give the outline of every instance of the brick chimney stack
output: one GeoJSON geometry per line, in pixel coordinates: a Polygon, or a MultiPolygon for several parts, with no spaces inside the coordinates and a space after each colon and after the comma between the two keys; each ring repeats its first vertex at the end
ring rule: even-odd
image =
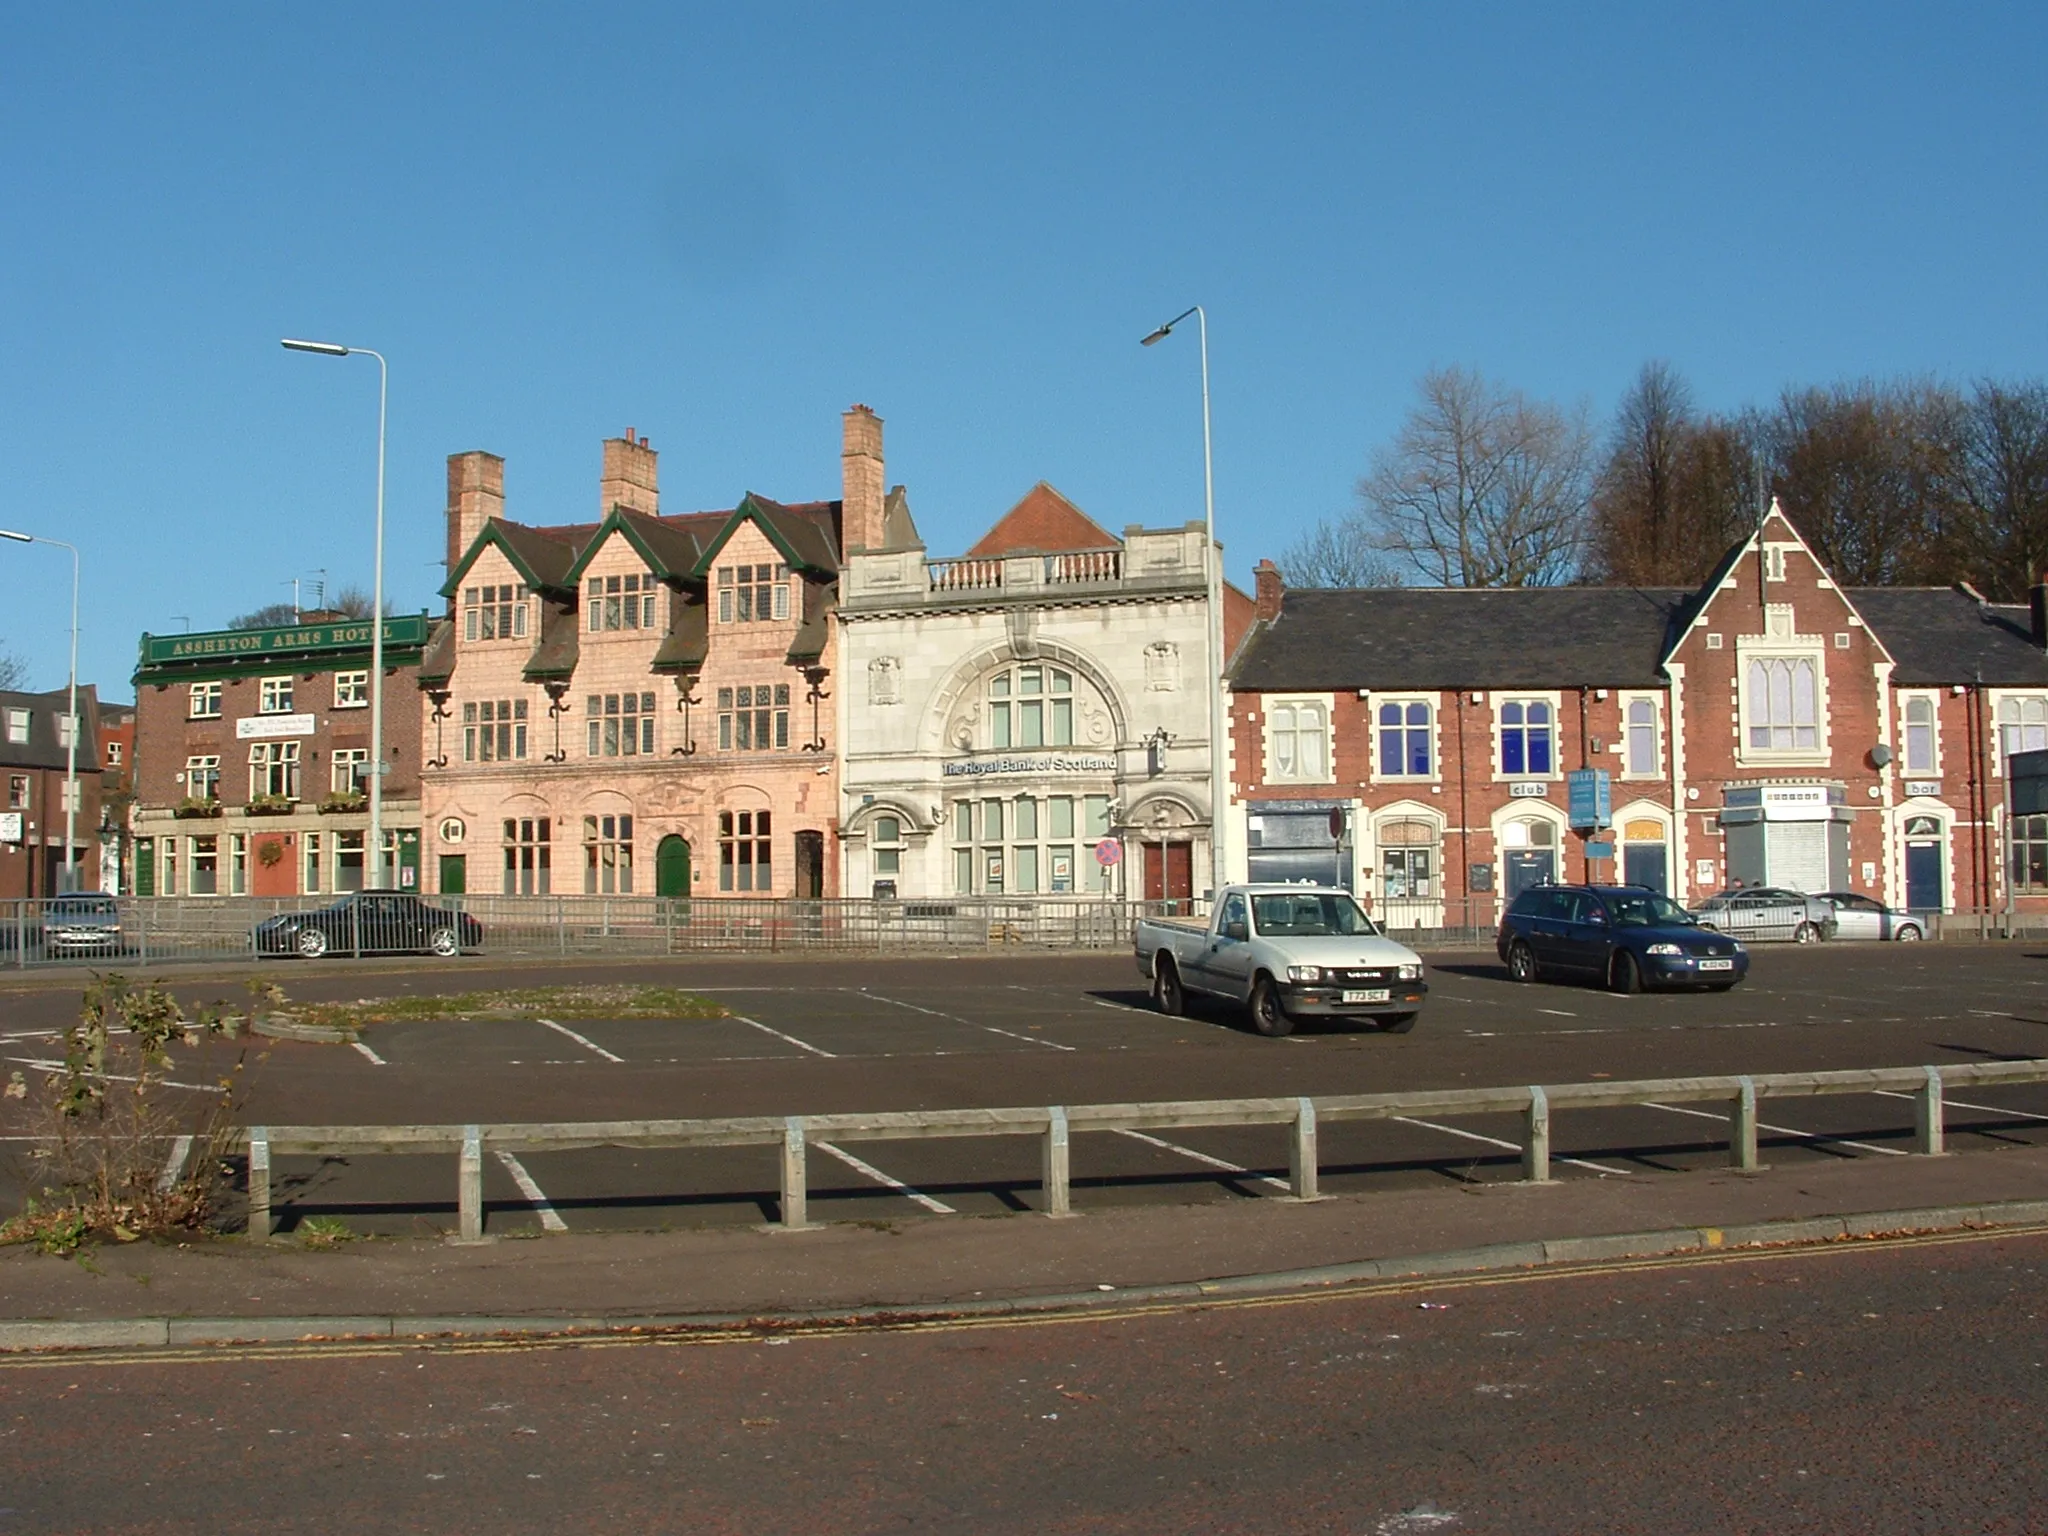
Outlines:
{"type": "Polygon", "coordinates": [[[658,514],[657,455],[650,442],[644,438],[636,439],[635,429],[628,427],[623,438],[606,439],[603,445],[603,461],[600,486],[600,518],[608,515],[615,505],[652,516],[658,514]]]}
{"type": "Polygon", "coordinates": [[[450,575],[490,519],[502,519],[504,512],[504,458],[487,452],[475,451],[450,455],[447,461],[447,496],[446,519],[447,541],[446,570],[450,575]]]}
{"type": "Polygon", "coordinates": [[[882,419],[864,404],[856,404],[843,415],[841,554],[863,549],[876,550],[883,546],[885,499],[882,419]]]}
{"type": "Polygon", "coordinates": [[[1282,573],[1270,559],[1262,559],[1255,568],[1255,617],[1258,622],[1269,623],[1280,617],[1284,600],[1285,590],[1282,573]]]}

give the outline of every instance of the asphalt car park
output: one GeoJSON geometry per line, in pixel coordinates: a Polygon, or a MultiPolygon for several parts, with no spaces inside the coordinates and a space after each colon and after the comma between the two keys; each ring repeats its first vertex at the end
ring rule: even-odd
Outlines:
{"type": "MultiPolygon", "coordinates": [[[[726,1018],[415,1023],[371,1026],[359,1047],[267,1044],[241,1118],[253,1124],[382,1124],[617,1120],[1313,1094],[1894,1065],[2048,1055],[2048,953],[2029,945],[1917,945],[1843,949],[1826,945],[1759,952],[1747,984],[1730,993],[1617,995],[1588,984],[1515,985],[1491,954],[1432,956],[1430,1004],[1412,1035],[1312,1022],[1285,1040],[1260,1039],[1233,1011],[1211,1005],[1178,1019],[1156,1012],[1125,955],[759,963],[736,959],[523,972],[520,981],[653,979],[703,992],[731,1010],[726,1018]]],[[[485,1158],[487,1225],[494,1234],[761,1223],[779,1217],[774,1149],[596,1150],[485,1158]]],[[[809,1166],[811,1219],[890,1221],[1033,1211],[1039,1204],[1037,1141],[998,1137],[812,1145],[809,1166]]],[[[1077,1134],[1071,1149],[1076,1210],[1127,1203],[1284,1198],[1287,1142],[1280,1127],[1077,1134]]],[[[1329,1194],[1519,1178],[1520,1126],[1513,1116],[1325,1123],[1321,1129],[1322,1187],[1329,1194]]],[[[278,1158],[272,1184],[280,1229],[314,1214],[340,1216],[361,1232],[426,1233],[454,1227],[455,1164],[446,1155],[278,1158]]],[[[1664,1105],[1559,1114],[1552,1126],[1556,1178],[1661,1178],[1725,1165],[1727,1122],[1714,1106],[1664,1105]]],[[[1782,1173],[1813,1161],[1910,1155],[1914,1106],[1904,1098],[1868,1096],[1766,1102],[1760,1117],[1764,1160],[1782,1173]]],[[[2048,1139],[2048,1087],[1962,1093],[1950,1107],[1950,1149],[1971,1156],[2048,1139]]],[[[508,972],[468,961],[381,975],[364,964],[333,972],[320,989],[333,997],[510,984],[508,972]]],[[[63,995],[0,999],[0,1070],[41,1070],[52,1061],[63,995]]],[[[18,1157],[0,1195],[11,1206],[26,1189],[18,1157]]]]}

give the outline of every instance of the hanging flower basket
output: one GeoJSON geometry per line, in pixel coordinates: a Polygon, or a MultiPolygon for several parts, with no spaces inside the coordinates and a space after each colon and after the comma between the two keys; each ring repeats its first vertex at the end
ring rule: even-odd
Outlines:
{"type": "Polygon", "coordinates": [[[323,798],[318,808],[320,814],[342,814],[362,812],[367,808],[367,796],[360,794],[331,794],[323,798]]]}
{"type": "Polygon", "coordinates": [[[187,797],[172,809],[174,817],[182,819],[219,818],[222,814],[222,806],[218,800],[187,797]]]}

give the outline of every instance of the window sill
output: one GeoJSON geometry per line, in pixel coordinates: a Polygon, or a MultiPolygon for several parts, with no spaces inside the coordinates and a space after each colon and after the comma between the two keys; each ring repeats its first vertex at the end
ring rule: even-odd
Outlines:
{"type": "Polygon", "coordinates": [[[1750,751],[1737,753],[1736,762],[1739,767],[1756,768],[1812,767],[1825,768],[1833,766],[1832,754],[1823,750],[1800,749],[1796,751],[1776,752],[1750,751]]]}
{"type": "Polygon", "coordinates": [[[1405,785],[1440,785],[1443,781],[1439,774],[1413,775],[1389,775],[1375,774],[1367,781],[1372,784],[1405,785]]]}
{"type": "Polygon", "coordinates": [[[332,705],[331,709],[336,712],[368,709],[370,705],[368,700],[343,703],[339,702],[332,705]]]}

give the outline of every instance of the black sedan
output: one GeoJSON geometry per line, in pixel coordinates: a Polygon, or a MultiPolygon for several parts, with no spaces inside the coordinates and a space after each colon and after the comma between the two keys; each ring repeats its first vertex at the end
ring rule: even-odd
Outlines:
{"type": "Polygon", "coordinates": [[[482,946],[482,926],[468,914],[430,905],[415,895],[392,891],[369,890],[350,894],[320,909],[282,914],[259,923],[254,930],[254,951],[259,955],[296,955],[307,959],[333,954],[429,953],[447,958],[482,946]]]}

